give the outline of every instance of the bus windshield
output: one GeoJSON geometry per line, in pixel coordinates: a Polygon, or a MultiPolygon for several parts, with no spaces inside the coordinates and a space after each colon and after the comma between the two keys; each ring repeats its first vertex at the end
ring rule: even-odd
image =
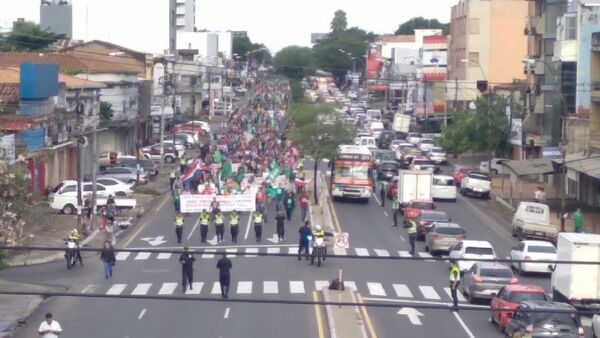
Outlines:
{"type": "Polygon", "coordinates": [[[361,164],[357,163],[353,165],[348,164],[344,163],[340,163],[335,165],[335,177],[342,179],[346,178],[347,179],[369,179],[369,169],[367,164],[361,164]]]}

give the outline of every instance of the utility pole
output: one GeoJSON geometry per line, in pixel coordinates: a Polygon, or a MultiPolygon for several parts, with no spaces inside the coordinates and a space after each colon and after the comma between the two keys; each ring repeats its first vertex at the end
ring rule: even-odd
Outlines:
{"type": "MultiPolygon", "coordinates": [[[[92,202],[90,206],[91,210],[92,220],[92,229],[94,229],[97,223],[97,220],[95,214],[97,202],[97,174],[98,166],[99,148],[97,134],[98,133],[96,125],[97,121],[94,121],[92,127],[92,141],[94,149],[93,163],[92,172],[92,202]]],[[[139,170],[138,173],[139,176],[139,170]]]]}
{"type": "Polygon", "coordinates": [[[165,118],[164,114],[166,103],[167,86],[168,82],[169,74],[169,65],[167,61],[165,64],[163,77],[162,90],[163,88],[162,97],[162,101],[160,121],[160,141],[159,152],[160,160],[159,160],[161,172],[164,168],[164,142],[165,122],[165,118]]]}
{"type": "Polygon", "coordinates": [[[83,189],[82,184],[81,161],[81,144],[80,139],[83,132],[83,115],[81,111],[81,98],[83,87],[78,94],[77,92],[77,104],[75,109],[76,111],[77,121],[76,154],[77,163],[76,164],[77,186],[77,231],[81,234],[83,233],[82,204],[83,204],[82,197],[82,191],[83,189]]]}
{"type": "Polygon", "coordinates": [[[427,123],[427,84],[424,73],[423,75],[423,99],[424,119],[426,125],[427,123]]]}

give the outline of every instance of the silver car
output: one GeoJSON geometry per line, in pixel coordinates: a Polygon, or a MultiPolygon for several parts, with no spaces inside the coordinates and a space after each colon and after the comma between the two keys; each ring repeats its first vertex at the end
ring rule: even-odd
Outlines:
{"type": "Polygon", "coordinates": [[[427,155],[430,161],[435,164],[446,164],[447,162],[447,153],[440,147],[432,147],[429,151],[427,155]]]}
{"type": "Polygon", "coordinates": [[[512,269],[506,265],[493,262],[476,262],[461,278],[460,284],[463,293],[471,303],[477,299],[491,299],[494,295],[498,293],[500,289],[506,285],[518,283],[518,279],[514,277],[512,269]]]}
{"type": "Polygon", "coordinates": [[[455,223],[434,222],[426,229],[425,242],[425,250],[430,252],[433,254],[442,251],[448,252],[454,246],[466,238],[466,232],[461,226],[455,223]]]}
{"type": "Polygon", "coordinates": [[[124,167],[108,167],[101,173],[100,177],[109,177],[114,178],[127,183],[147,183],[148,182],[148,178],[145,172],[143,172],[143,169],[140,169],[139,178],[139,182],[138,181],[138,174],[136,168],[124,167]]]}

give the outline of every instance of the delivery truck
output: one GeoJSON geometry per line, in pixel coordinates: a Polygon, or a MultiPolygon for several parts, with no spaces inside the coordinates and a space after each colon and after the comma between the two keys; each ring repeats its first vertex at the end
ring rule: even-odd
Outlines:
{"type": "Polygon", "coordinates": [[[433,173],[429,171],[405,170],[401,170],[399,174],[398,187],[398,201],[400,204],[402,209],[412,200],[432,200],[433,173]]]}
{"type": "Polygon", "coordinates": [[[401,113],[396,113],[394,116],[393,126],[393,130],[398,134],[399,134],[404,137],[408,134],[411,122],[411,116],[405,115],[401,113]]]}

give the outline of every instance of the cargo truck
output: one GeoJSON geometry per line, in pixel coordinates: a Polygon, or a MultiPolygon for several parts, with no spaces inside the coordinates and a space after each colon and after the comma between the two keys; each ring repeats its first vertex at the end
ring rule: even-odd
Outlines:
{"type": "Polygon", "coordinates": [[[411,200],[432,200],[433,173],[429,171],[401,170],[399,174],[398,187],[398,202],[400,203],[402,211],[411,200]]]}

